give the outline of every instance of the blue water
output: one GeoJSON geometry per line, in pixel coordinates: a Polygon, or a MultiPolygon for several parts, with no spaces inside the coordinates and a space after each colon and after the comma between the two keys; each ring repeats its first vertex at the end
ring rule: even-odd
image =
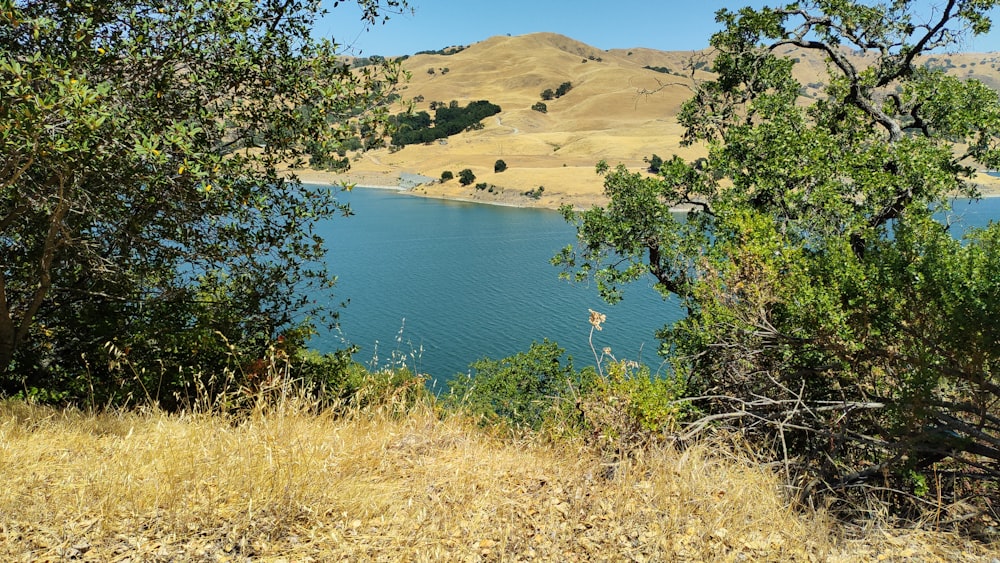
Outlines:
{"type": "MultiPolygon", "coordinates": [[[[334,219],[320,230],[328,242],[330,270],[338,276],[337,301],[350,300],[340,313],[340,331],[318,335],[309,345],[321,351],[334,351],[352,343],[362,347],[354,359],[370,365],[387,366],[405,363],[439,383],[459,373],[467,373],[469,364],[482,357],[502,358],[528,349],[532,341],[555,340],[572,355],[577,365],[593,364],[594,356],[589,343],[588,308],[607,314],[603,332],[594,332],[593,343],[598,352],[609,346],[616,357],[640,360],[655,368],[660,365],[654,331],[682,316],[676,300],[663,300],[652,288],[652,278],[625,287],[625,299],[613,307],[601,301],[594,286],[562,281],[548,259],[576,238],[574,230],[555,211],[511,208],[419,198],[388,190],[358,188],[341,196],[354,209],[355,217],[334,219]]],[[[957,233],[964,227],[985,225],[988,219],[1000,217],[1000,199],[989,199],[973,204],[958,202],[952,214],[957,233]]]]}
{"type": "Polygon", "coordinates": [[[588,342],[590,331],[588,308],[607,314],[603,332],[594,331],[593,344],[598,352],[609,346],[616,357],[640,360],[656,367],[660,363],[654,331],[681,316],[676,300],[664,301],[652,288],[652,279],[625,288],[625,299],[613,307],[601,301],[594,286],[559,280],[559,269],[548,263],[552,256],[575,239],[575,230],[555,211],[512,208],[419,198],[388,190],[358,188],[340,198],[349,203],[356,215],[332,220],[321,234],[328,240],[330,270],[339,277],[335,289],[338,298],[351,300],[340,314],[340,332],[319,335],[309,344],[320,351],[332,351],[352,342],[362,347],[355,360],[386,366],[405,362],[438,382],[469,371],[469,364],[484,357],[502,358],[528,349],[532,342],[549,338],[568,350],[576,365],[594,364],[594,355],[588,342]]]}

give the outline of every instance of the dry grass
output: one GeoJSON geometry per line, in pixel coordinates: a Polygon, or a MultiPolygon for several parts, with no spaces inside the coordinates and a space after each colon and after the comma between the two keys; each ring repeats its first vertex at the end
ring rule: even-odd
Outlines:
{"type": "Polygon", "coordinates": [[[602,478],[600,459],[577,447],[496,438],[466,422],[421,407],[407,416],[359,415],[339,419],[293,411],[255,415],[238,424],[219,416],[172,416],[160,413],[91,415],[12,403],[0,404],[0,472],[5,492],[0,498],[0,560],[177,561],[493,561],[740,561],[867,561],[889,556],[892,560],[989,560],[987,549],[952,536],[871,529],[852,539],[823,515],[794,512],[781,498],[778,480],[726,447],[702,445],[681,452],[669,449],[650,453],[611,479],[602,478]]]}
{"type": "MultiPolygon", "coordinates": [[[[413,110],[428,111],[431,102],[488,100],[501,106],[503,112],[482,122],[486,128],[450,137],[445,144],[409,145],[395,154],[384,149],[370,152],[353,162],[351,173],[342,176],[300,170],[305,180],[322,182],[347,181],[367,185],[396,185],[400,172],[420,173],[437,179],[444,170],[472,169],[479,181],[503,188],[487,194],[454,182],[430,185],[413,192],[417,195],[508,205],[554,208],[566,204],[583,208],[604,203],[602,179],[594,173],[594,165],[602,159],[637,170],[645,169],[643,158],[655,153],[667,159],[675,153],[691,160],[703,155],[701,148],[679,146],[684,131],[675,118],[682,103],[692,95],[690,75],[683,70],[693,59],[711,62],[711,54],[705,51],[666,52],[640,48],[603,51],[555,33],[538,33],[520,36],[488,38],[454,55],[416,55],[403,62],[413,76],[402,93],[407,100],[422,97],[413,110]],[[548,101],[545,115],[530,109],[545,88],[554,89],[567,80],[574,88],[561,98],[548,101]],[[523,196],[524,192],[544,185],[546,194],[538,201],[523,196]],[[510,168],[501,174],[492,173],[495,160],[503,158],[510,168]],[[683,76],[656,72],[643,67],[667,67],[683,76]]],[[[1000,58],[995,54],[963,53],[937,57],[949,61],[952,76],[978,78],[995,87],[1000,87],[1000,58]]],[[[802,61],[796,68],[796,77],[804,86],[824,81],[826,64],[821,54],[800,51],[791,54],[802,61]]],[[[1000,193],[1000,179],[982,175],[976,179],[988,193],[1000,193]]],[[[707,80],[711,75],[698,70],[694,79],[707,80]]],[[[818,95],[816,88],[808,87],[809,95],[818,95]]]]}

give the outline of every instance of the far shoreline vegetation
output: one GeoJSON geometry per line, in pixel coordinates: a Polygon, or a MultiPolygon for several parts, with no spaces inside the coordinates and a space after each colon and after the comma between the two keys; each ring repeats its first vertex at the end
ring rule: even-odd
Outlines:
{"type": "MultiPolygon", "coordinates": [[[[982,560],[1000,551],[1000,222],[956,237],[934,213],[957,195],[976,198],[975,169],[1000,170],[1000,93],[972,73],[918,60],[991,30],[990,14],[1000,0],[950,0],[932,10],[921,0],[877,4],[856,0],[719,11],[710,59],[691,61],[689,98],[674,105],[678,154],[581,164],[580,151],[616,140],[589,134],[616,117],[593,101],[596,81],[554,80],[527,104],[402,100],[408,60],[373,57],[352,67],[331,41],[311,36],[323,9],[308,0],[191,3],[184,0],[84,3],[8,0],[0,3],[0,401],[0,559],[185,560],[271,559],[580,560],[617,557],[638,560],[982,560]],[[578,236],[550,260],[567,280],[589,283],[608,304],[621,300],[623,286],[638,282],[687,312],[657,332],[662,364],[654,369],[593,345],[606,315],[589,310],[591,365],[574,364],[558,343],[544,340],[506,358],[480,358],[436,395],[399,355],[361,365],[353,347],[322,355],[306,345],[312,335],[338,326],[336,283],[317,224],[351,216],[334,179],[393,177],[396,154],[435,156],[434,149],[486,139],[486,118],[508,144],[473,162],[436,160],[412,195],[557,208],[578,236]],[[518,165],[522,129],[543,127],[561,115],[574,115],[582,133],[530,141],[538,168],[518,165]],[[574,190],[536,171],[556,169],[577,180],[585,167],[602,191],[574,190]],[[819,57],[827,79],[803,86],[796,71],[819,57]]],[[[411,9],[407,0],[358,0],[362,20],[373,27],[411,9]]],[[[603,67],[613,56],[551,36],[565,64],[603,67]]],[[[461,74],[470,48],[453,47],[420,55],[454,57],[454,65],[426,68],[425,82],[461,74]]],[[[671,66],[636,63],[633,70],[658,84],[629,94],[655,99],[671,66]]]]}

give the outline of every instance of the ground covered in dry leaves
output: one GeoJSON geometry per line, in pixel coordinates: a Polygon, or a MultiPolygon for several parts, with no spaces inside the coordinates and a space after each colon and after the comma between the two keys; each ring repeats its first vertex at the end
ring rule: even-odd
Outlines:
{"type": "Polygon", "coordinates": [[[292,411],[259,413],[239,422],[222,416],[144,413],[92,415],[0,402],[0,561],[842,561],[989,561],[998,554],[988,546],[948,534],[878,528],[846,529],[822,514],[791,510],[782,497],[779,479],[725,447],[708,445],[650,452],[608,477],[598,456],[578,447],[496,437],[457,417],[443,417],[428,407],[402,416],[363,414],[338,418],[292,411]]]}

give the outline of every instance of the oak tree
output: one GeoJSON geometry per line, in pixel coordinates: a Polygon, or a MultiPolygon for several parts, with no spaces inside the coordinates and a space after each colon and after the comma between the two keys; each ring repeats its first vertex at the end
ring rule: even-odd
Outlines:
{"type": "Polygon", "coordinates": [[[1000,305],[1000,227],[969,231],[958,240],[947,214],[954,196],[976,198],[975,171],[1000,168],[1000,105],[997,92],[975,80],[963,80],[922,63],[925,53],[956,48],[964,35],[988,33],[994,1],[948,0],[935,5],[909,0],[879,3],[844,0],[811,0],[778,7],[717,12],[724,29],[712,37],[714,79],[697,85],[679,115],[687,144],[703,145],[708,156],[696,164],[675,156],[662,162],[658,177],[600,165],[609,204],[581,212],[564,211],[578,227],[579,243],[555,257],[573,278],[594,278],[605,298],[620,299],[620,285],[651,274],[663,296],[674,296],[688,312],[686,318],[662,330],[663,349],[701,417],[688,428],[687,436],[717,424],[735,425],[777,451],[785,469],[805,471],[841,491],[877,476],[919,493],[926,488],[932,468],[956,474],[1000,477],[1000,325],[994,320],[1000,305]],[[802,59],[825,58],[828,71],[824,94],[806,98],[794,71],[802,59]]]}
{"type": "MultiPolygon", "coordinates": [[[[314,230],[317,222],[348,210],[337,201],[334,188],[303,185],[283,167],[312,157],[323,162],[350,146],[375,146],[385,134],[386,104],[402,71],[387,60],[352,71],[331,40],[312,37],[313,22],[323,14],[317,3],[300,0],[178,0],[77,2],[41,0],[0,0],[0,392],[38,392],[50,398],[71,398],[96,392],[99,400],[120,401],[134,393],[171,402],[199,374],[216,374],[234,350],[259,355],[266,341],[327,320],[322,310],[332,278],[324,266],[324,243],[314,230]]],[[[358,0],[363,18],[371,25],[406,5],[403,0],[358,0]]]]}

